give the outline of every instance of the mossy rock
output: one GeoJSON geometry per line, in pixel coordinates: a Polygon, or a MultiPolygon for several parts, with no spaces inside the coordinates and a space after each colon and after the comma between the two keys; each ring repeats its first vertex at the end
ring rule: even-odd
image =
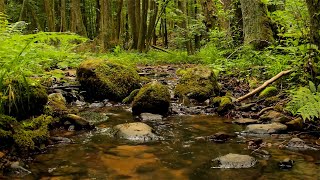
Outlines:
{"type": "Polygon", "coordinates": [[[217,113],[220,115],[224,115],[235,107],[233,102],[232,101],[232,97],[228,96],[221,96],[223,97],[219,97],[211,98],[210,101],[210,105],[214,107],[217,107],[217,113]]]}
{"type": "Polygon", "coordinates": [[[49,137],[49,129],[48,127],[51,122],[52,124],[53,118],[50,116],[42,115],[36,118],[31,119],[18,122],[15,118],[4,115],[0,115],[0,138],[1,142],[6,144],[9,146],[13,145],[22,150],[31,150],[42,143],[47,141],[49,137]]]}
{"type": "Polygon", "coordinates": [[[133,90],[130,94],[130,95],[126,97],[126,98],[122,100],[122,103],[127,104],[131,103],[134,99],[134,98],[138,93],[140,89],[135,89],[137,90],[133,90]]]}
{"type": "Polygon", "coordinates": [[[277,95],[278,91],[279,90],[275,87],[272,86],[270,87],[265,88],[261,93],[260,91],[259,98],[266,98],[271,97],[277,95]]]}
{"type": "Polygon", "coordinates": [[[135,97],[132,104],[132,111],[134,115],[138,115],[145,112],[149,112],[149,113],[165,115],[168,114],[169,110],[170,102],[170,94],[168,88],[164,85],[158,82],[151,82],[141,88],[137,95],[135,97]]]}
{"type": "Polygon", "coordinates": [[[5,84],[5,91],[7,88],[8,92],[4,97],[2,103],[4,110],[5,114],[16,118],[17,120],[21,120],[26,119],[32,116],[36,116],[42,114],[45,106],[48,100],[48,95],[45,88],[40,85],[31,85],[27,83],[18,81],[12,81],[5,84]]]}
{"type": "Polygon", "coordinates": [[[53,93],[48,96],[48,102],[46,106],[45,107],[45,114],[53,116],[59,116],[70,113],[70,109],[68,109],[66,102],[66,100],[62,94],[60,93],[53,93]]]}
{"type": "Polygon", "coordinates": [[[187,69],[182,75],[174,91],[176,97],[182,98],[185,96],[189,98],[190,99],[194,99],[198,101],[204,101],[209,98],[218,95],[220,90],[219,85],[217,81],[217,79],[213,71],[210,69],[206,67],[202,66],[197,66],[199,67],[191,68],[187,69]]]}
{"type": "Polygon", "coordinates": [[[27,150],[31,150],[35,148],[37,146],[43,143],[47,142],[48,138],[50,137],[49,130],[49,124],[51,124],[53,120],[54,119],[50,116],[42,115],[41,116],[24,121],[20,123],[20,127],[16,129],[14,135],[13,133],[13,138],[15,143],[20,149],[27,150]]]}
{"type": "Polygon", "coordinates": [[[139,75],[135,69],[127,66],[104,60],[96,59],[92,60],[87,60],[81,63],[77,71],[77,77],[82,87],[87,93],[87,100],[99,100],[108,99],[116,101],[121,101],[126,97],[134,90],[140,88],[140,79],[139,75]]]}

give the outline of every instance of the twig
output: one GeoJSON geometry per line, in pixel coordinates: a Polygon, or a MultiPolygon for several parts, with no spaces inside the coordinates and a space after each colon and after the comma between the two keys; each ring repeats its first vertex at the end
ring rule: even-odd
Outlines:
{"type": "Polygon", "coordinates": [[[165,52],[169,54],[173,54],[172,53],[166,50],[159,47],[157,47],[153,45],[151,45],[152,48],[165,52]]]}
{"type": "Polygon", "coordinates": [[[288,71],[283,71],[278,74],[270,79],[268,80],[263,84],[257,88],[255,89],[251,92],[243,96],[240,97],[235,101],[240,102],[256,94],[257,93],[258,93],[268,86],[268,85],[272,83],[281,77],[292,72],[292,70],[286,70],[288,71]]]}
{"type": "Polygon", "coordinates": [[[271,110],[275,109],[273,108],[275,107],[267,107],[263,109],[258,113],[256,114],[259,118],[264,112],[271,110]]]}

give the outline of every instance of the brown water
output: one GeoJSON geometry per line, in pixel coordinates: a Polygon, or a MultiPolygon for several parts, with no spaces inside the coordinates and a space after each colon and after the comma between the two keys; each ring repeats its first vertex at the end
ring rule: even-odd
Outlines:
{"type": "Polygon", "coordinates": [[[284,139],[267,137],[265,141],[273,143],[273,147],[265,148],[273,155],[269,160],[258,158],[259,162],[254,168],[244,169],[212,169],[212,159],[230,153],[246,154],[250,155],[251,151],[246,149],[245,139],[241,138],[235,138],[226,143],[216,143],[205,141],[196,141],[195,138],[201,136],[208,136],[220,131],[229,132],[241,131],[244,127],[230,124],[229,120],[213,116],[204,115],[190,116],[176,116],[170,117],[161,123],[151,124],[155,129],[157,133],[163,136],[164,140],[157,142],[141,144],[136,144],[112,138],[107,131],[109,127],[126,122],[134,122],[131,113],[120,108],[114,108],[110,109],[105,109],[100,111],[110,114],[108,121],[99,125],[100,130],[73,137],[74,144],[62,144],[49,148],[47,152],[36,156],[34,161],[29,164],[29,169],[33,173],[23,178],[24,179],[97,179],[159,179],[163,180],[170,179],[235,179],[239,180],[244,179],[248,180],[253,179],[320,179],[320,152],[297,152],[285,150],[280,150],[275,144],[283,141],[290,137],[284,136],[284,139]],[[290,170],[280,170],[277,165],[278,161],[290,156],[295,162],[294,167],[290,170]]]}

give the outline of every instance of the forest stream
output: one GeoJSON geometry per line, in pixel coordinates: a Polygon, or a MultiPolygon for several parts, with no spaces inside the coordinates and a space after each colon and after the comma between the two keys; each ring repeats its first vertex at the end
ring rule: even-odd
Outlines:
{"type": "Polygon", "coordinates": [[[301,179],[320,179],[320,155],[318,151],[292,151],[284,149],[279,149],[279,144],[290,139],[290,135],[282,135],[271,137],[265,137],[262,139],[270,145],[266,149],[272,157],[256,157],[258,162],[255,167],[247,169],[223,169],[215,168],[212,160],[222,155],[232,153],[254,155],[248,148],[246,142],[247,138],[240,136],[232,138],[224,143],[218,143],[204,140],[198,137],[208,136],[222,131],[228,133],[238,132],[244,130],[243,126],[231,124],[229,119],[208,115],[176,116],[171,116],[160,122],[152,123],[155,133],[161,135],[163,139],[155,142],[143,143],[134,143],[124,140],[114,139],[109,132],[110,127],[119,124],[134,121],[131,113],[124,107],[115,107],[111,108],[91,109],[87,111],[94,111],[107,114],[110,118],[108,120],[99,124],[97,130],[92,132],[70,137],[74,141],[69,144],[61,144],[51,147],[45,153],[35,156],[34,160],[28,165],[29,169],[32,173],[24,177],[24,179],[144,179],[255,179],[294,179],[298,177],[301,179]],[[286,158],[294,160],[293,168],[289,170],[279,169],[278,162],[286,158]]]}
{"type": "MultiPolygon", "coordinates": [[[[11,177],[18,177],[26,179],[150,179],[247,179],[320,179],[320,154],[318,150],[308,148],[302,149],[290,149],[285,145],[295,137],[299,137],[307,144],[314,144],[312,137],[306,134],[278,133],[258,136],[242,133],[247,126],[233,123],[233,119],[215,115],[207,110],[202,106],[187,107],[173,101],[171,107],[173,114],[155,121],[144,121],[133,115],[130,105],[106,103],[92,103],[80,108],[79,103],[70,105],[81,110],[80,115],[85,115],[87,120],[95,124],[96,129],[91,131],[58,130],[51,132],[51,137],[63,137],[62,142],[49,146],[44,153],[36,155],[23,166],[29,171],[25,175],[13,173],[11,177]],[[115,137],[112,130],[116,125],[135,122],[142,121],[150,126],[157,138],[150,141],[138,142],[115,137]],[[215,162],[216,158],[229,154],[249,155],[255,159],[252,168],[222,168],[215,162]],[[257,142],[261,143],[252,148],[257,142]]],[[[141,67],[140,75],[146,75],[152,78],[166,83],[171,90],[176,83],[175,67],[167,66],[160,67],[141,67]]]]}

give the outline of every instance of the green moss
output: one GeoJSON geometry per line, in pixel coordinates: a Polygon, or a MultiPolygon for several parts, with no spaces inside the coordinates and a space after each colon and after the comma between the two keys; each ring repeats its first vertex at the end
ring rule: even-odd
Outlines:
{"type": "Polygon", "coordinates": [[[82,86],[87,92],[88,98],[95,100],[108,99],[113,100],[120,101],[126,97],[135,89],[139,89],[140,78],[137,72],[134,68],[112,62],[98,59],[96,60],[89,60],[85,61],[81,64],[77,70],[77,77],[82,86]]]}
{"type": "Polygon", "coordinates": [[[169,91],[167,87],[158,82],[152,82],[148,84],[141,88],[137,95],[136,95],[132,104],[132,108],[133,114],[140,114],[144,112],[146,112],[164,115],[168,113],[170,104],[170,95],[169,91]]]}
{"type": "Polygon", "coordinates": [[[211,106],[216,107],[217,107],[217,112],[219,115],[223,115],[227,113],[229,111],[234,108],[234,103],[232,102],[232,98],[229,96],[221,96],[223,97],[219,97],[211,98],[210,103],[211,106]]]}
{"type": "Polygon", "coordinates": [[[187,69],[185,73],[182,76],[178,83],[178,84],[175,89],[175,96],[178,96],[179,98],[183,98],[183,96],[187,96],[190,99],[194,99],[199,101],[203,101],[210,98],[212,96],[216,96],[219,92],[219,85],[216,78],[215,74],[208,68],[203,66],[198,66],[198,67],[187,69]]]}
{"type": "Polygon", "coordinates": [[[70,111],[67,107],[66,105],[66,101],[62,94],[60,93],[53,93],[48,96],[48,102],[46,106],[45,107],[45,111],[44,109],[45,114],[53,116],[60,116],[64,114],[70,113],[70,111]]]}
{"type": "Polygon", "coordinates": [[[264,104],[264,105],[269,106],[273,104],[274,104],[280,100],[280,98],[276,96],[271,96],[273,97],[269,97],[265,99],[264,104]]]}
{"type": "Polygon", "coordinates": [[[278,89],[276,87],[270,86],[272,87],[268,87],[263,90],[259,95],[259,98],[265,98],[274,96],[278,93],[278,89]]]}
{"type": "Polygon", "coordinates": [[[46,90],[43,86],[37,85],[31,85],[25,82],[17,81],[12,81],[5,84],[6,98],[2,101],[5,114],[16,118],[19,120],[26,119],[30,117],[42,114],[44,107],[48,100],[48,96],[46,90]]]}
{"type": "Polygon", "coordinates": [[[34,149],[36,145],[46,141],[49,137],[49,133],[48,126],[53,120],[52,116],[48,116],[42,115],[42,116],[21,122],[19,127],[17,127],[14,134],[13,133],[13,138],[16,145],[20,148],[24,150],[34,149]]]}
{"type": "Polygon", "coordinates": [[[15,118],[8,116],[0,114],[0,138],[1,140],[10,138],[11,137],[13,132],[14,132],[14,130],[13,128],[17,126],[18,123],[15,118]]]}
{"type": "Polygon", "coordinates": [[[129,96],[127,96],[124,100],[123,98],[122,103],[127,104],[131,103],[134,99],[134,98],[138,93],[140,89],[136,89],[132,91],[129,96]]]}

